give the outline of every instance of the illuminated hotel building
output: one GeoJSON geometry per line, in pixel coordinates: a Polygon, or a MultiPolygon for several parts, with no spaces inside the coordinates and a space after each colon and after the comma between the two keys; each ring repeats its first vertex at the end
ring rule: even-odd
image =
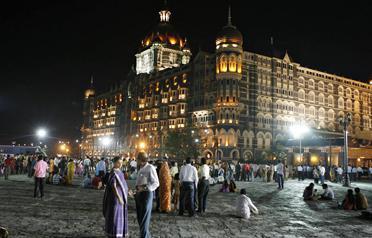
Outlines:
{"type": "MultiPolygon", "coordinates": [[[[339,138],[342,134],[338,118],[350,112],[353,117],[351,125],[348,129],[350,137],[368,147],[372,140],[372,85],[332,74],[304,67],[292,60],[287,52],[282,58],[275,55],[265,55],[244,51],[242,33],[232,24],[230,10],[227,23],[217,35],[215,52],[211,53],[200,51],[193,57],[185,39],[177,33],[171,24],[171,13],[168,9],[160,11],[160,23],[141,41],[141,49],[136,55],[136,75],[126,80],[134,85],[130,90],[123,84],[117,95],[121,95],[123,102],[128,103],[119,113],[126,115],[126,127],[131,129],[117,131],[126,141],[121,148],[123,152],[136,150],[140,142],[145,142],[147,151],[154,156],[164,156],[164,145],[168,131],[189,127],[196,128],[201,138],[201,155],[209,158],[222,159],[248,159],[262,157],[276,142],[290,139],[289,128],[297,123],[306,123],[311,129],[311,138],[339,138]],[[131,100],[127,100],[128,92],[132,94],[131,100]]],[[[112,98],[115,93],[110,92],[97,96],[91,96],[86,99],[92,105],[86,109],[86,117],[89,122],[85,128],[86,131],[93,130],[92,139],[102,134],[95,123],[101,119],[95,118],[96,113],[103,115],[100,110],[107,111],[110,103],[101,100],[108,95],[112,98]]],[[[327,158],[331,153],[335,164],[341,151],[340,146],[336,146],[330,151],[328,145],[317,145],[310,148],[305,145],[305,157],[314,158],[313,154],[317,156],[317,164],[320,157],[327,158]]],[[[102,125],[107,125],[107,117],[102,125]]],[[[293,155],[293,148],[288,148],[293,155]]]]}

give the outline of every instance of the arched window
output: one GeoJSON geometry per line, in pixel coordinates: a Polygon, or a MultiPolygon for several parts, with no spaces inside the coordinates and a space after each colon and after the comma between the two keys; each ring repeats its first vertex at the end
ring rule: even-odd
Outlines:
{"type": "Polygon", "coordinates": [[[328,84],[328,86],[327,90],[329,93],[333,93],[333,85],[332,84],[328,84]]]}
{"type": "Polygon", "coordinates": [[[235,55],[231,55],[229,58],[229,72],[236,72],[236,59],[235,55]]]}
{"type": "Polygon", "coordinates": [[[329,114],[327,116],[329,121],[333,121],[334,119],[334,112],[331,108],[330,111],[329,109],[327,114],[329,114]]]}
{"type": "Polygon", "coordinates": [[[354,98],[355,100],[359,100],[359,91],[358,90],[354,90],[354,98]]]}
{"type": "Polygon", "coordinates": [[[344,88],[340,85],[338,88],[338,95],[342,97],[344,94],[344,88]]]}
{"type": "Polygon", "coordinates": [[[321,81],[319,81],[318,84],[318,90],[320,91],[324,91],[324,83],[321,81]]]}
{"type": "Polygon", "coordinates": [[[263,132],[262,134],[261,132],[257,134],[257,145],[258,149],[262,149],[263,147],[263,143],[264,137],[263,132]]]}
{"type": "Polygon", "coordinates": [[[324,104],[324,94],[320,93],[318,96],[318,103],[322,105],[324,104]]]}
{"type": "Polygon", "coordinates": [[[328,98],[328,106],[333,107],[334,105],[334,103],[333,96],[329,95],[328,98]]]}
{"type": "Polygon", "coordinates": [[[352,108],[352,101],[349,99],[347,99],[346,104],[347,110],[350,110],[351,112],[352,108]]]}
{"type": "Polygon", "coordinates": [[[310,91],[308,96],[309,96],[308,100],[310,101],[308,102],[315,102],[315,93],[312,91],[310,91]]]}
{"type": "Polygon", "coordinates": [[[311,106],[309,108],[309,114],[311,117],[315,117],[315,107],[311,106]]]}
{"type": "Polygon", "coordinates": [[[315,84],[313,79],[309,79],[308,82],[308,87],[314,89],[315,85],[315,84]]]}
{"type": "Polygon", "coordinates": [[[301,103],[298,107],[298,113],[304,115],[305,113],[305,106],[302,104],[301,103]]]}
{"type": "Polygon", "coordinates": [[[227,72],[227,57],[224,55],[222,55],[220,61],[220,71],[223,72],[227,72]]]}
{"type": "Polygon", "coordinates": [[[305,100],[305,91],[301,89],[300,89],[298,93],[298,96],[299,100],[305,100]]]}
{"type": "Polygon", "coordinates": [[[265,135],[265,149],[269,149],[271,144],[271,138],[272,138],[271,134],[267,133],[265,135]]]}
{"type": "Polygon", "coordinates": [[[354,111],[358,113],[360,109],[360,105],[359,101],[354,101],[354,111]]]}
{"type": "Polygon", "coordinates": [[[338,108],[343,110],[344,108],[344,99],[341,97],[339,97],[338,102],[338,108]]]}
{"type": "Polygon", "coordinates": [[[346,91],[346,97],[351,98],[352,94],[351,96],[352,92],[350,88],[347,88],[346,91]]]}
{"type": "Polygon", "coordinates": [[[319,108],[318,114],[319,118],[320,119],[324,119],[325,115],[325,111],[324,108],[319,108]]]}

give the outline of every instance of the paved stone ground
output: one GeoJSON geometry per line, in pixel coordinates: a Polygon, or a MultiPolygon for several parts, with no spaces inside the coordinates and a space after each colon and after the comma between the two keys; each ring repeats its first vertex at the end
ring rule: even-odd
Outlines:
{"type": "MultiPolygon", "coordinates": [[[[298,182],[294,180],[286,181],[284,190],[278,191],[274,183],[268,184],[260,182],[237,182],[238,188],[246,188],[250,196],[260,211],[259,215],[254,216],[248,221],[234,217],[234,208],[235,200],[238,194],[223,194],[217,192],[219,186],[212,187],[208,199],[208,210],[205,216],[196,218],[180,217],[175,214],[165,214],[153,213],[151,227],[152,237],[293,237],[372,237],[372,222],[359,219],[360,212],[334,209],[336,202],[315,202],[305,203],[302,199],[302,192],[304,188],[310,181],[298,182]]],[[[75,179],[76,185],[72,187],[66,187],[46,185],[46,193],[44,201],[32,199],[33,187],[32,180],[22,176],[11,176],[9,181],[5,181],[0,177],[0,225],[9,228],[10,237],[35,237],[39,238],[50,237],[103,237],[103,230],[102,203],[103,191],[78,188],[79,179],[75,179]]],[[[129,228],[131,237],[138,237],[138,225],[137,225],[133,198],[129,202],[129,228]]],[[[371,204],[372,198],[372,184],[364,183],[359,183],[352,186],[358,185],[367,196],[371,204]]],[[[337,200],[342,200],[346,189],[336,184],[330,184],[335,191],[337,200]]],[[[133,187],[133,180],[128,184],[133,187]]],[[[318,191],[322,190],[319,185],[318,191]]]]}

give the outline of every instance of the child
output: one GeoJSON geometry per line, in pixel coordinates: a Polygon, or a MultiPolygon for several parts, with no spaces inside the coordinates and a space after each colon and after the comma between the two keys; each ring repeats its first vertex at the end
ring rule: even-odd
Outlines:
{"type": "Polygon", "coordinates": [[[249,219],[251,211],[255,214],[258,214],[258,210],[254,205],[251,200],[247,195],[246,197],[246,191],[245,189],[241,189],[239,197],[238,196],[236,204],[237,212],[237,216],[245,219],[249,219]]]}
{"type": "Polygon", "coordinates": [[[176,173],[173,180],[172,184],[174,191],[173,197],[174,211],[176,211],[178,206],[180,194],[180,188],[179,173],[176,173]]]}

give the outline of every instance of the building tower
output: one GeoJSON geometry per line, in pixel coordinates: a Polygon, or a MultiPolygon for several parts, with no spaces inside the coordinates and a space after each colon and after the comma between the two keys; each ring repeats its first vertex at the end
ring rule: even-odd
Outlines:
{"type": "Polygon", "coordinates": [[[136,74],[140,74],[144,73],[148,74],[154,72],[163,70],[169,68],[179,67],[188,63],[189,63],[191,56],[191,52],[186,43],[186,38],[181,37],[170,23],[171,12],[165,4],[164,8],[159,12],[160,18],[159,24],[151,31],[146,36],[141,43],[140,52],[136,56],[136,74]]]}
{"type": "Polygon", "coordinates": [[[240,94],[239,89],[239,83],[242,78],[242,74],[243,38],[241,32],[236,27],[232,25],[231,18],[231,9],[229,6],[228,15],[228,24],[222,28],[216,39],[216,79],[218,84],[217,89],[216,115],[218,132],[217,136],[218,140],[218,148],[216,155],[218,160],[222,157],[231,157],[236,158],[239,156],[239,152],[232,151],[233,147],[237,147],[238,139],[236,131],[239,124],[239,116],[241,106],[239,102],[239,98],[240,94]]]}
{"type": "Polygon", "coordinates": [[[83,113],[83,124],[81,128],[83,142],[82,145],[82,150],[80,150],[86,154],[84,155],[93,155],[93,148],[88,148],[92,143],[93,138],[92,135],[93,122],[93,118],[92,114],[94,110],[94,105],[95,91],[93,85],[93,75],[91,78],[91,83],[90,88],[86,89],[84,94],[83,113]]]}

